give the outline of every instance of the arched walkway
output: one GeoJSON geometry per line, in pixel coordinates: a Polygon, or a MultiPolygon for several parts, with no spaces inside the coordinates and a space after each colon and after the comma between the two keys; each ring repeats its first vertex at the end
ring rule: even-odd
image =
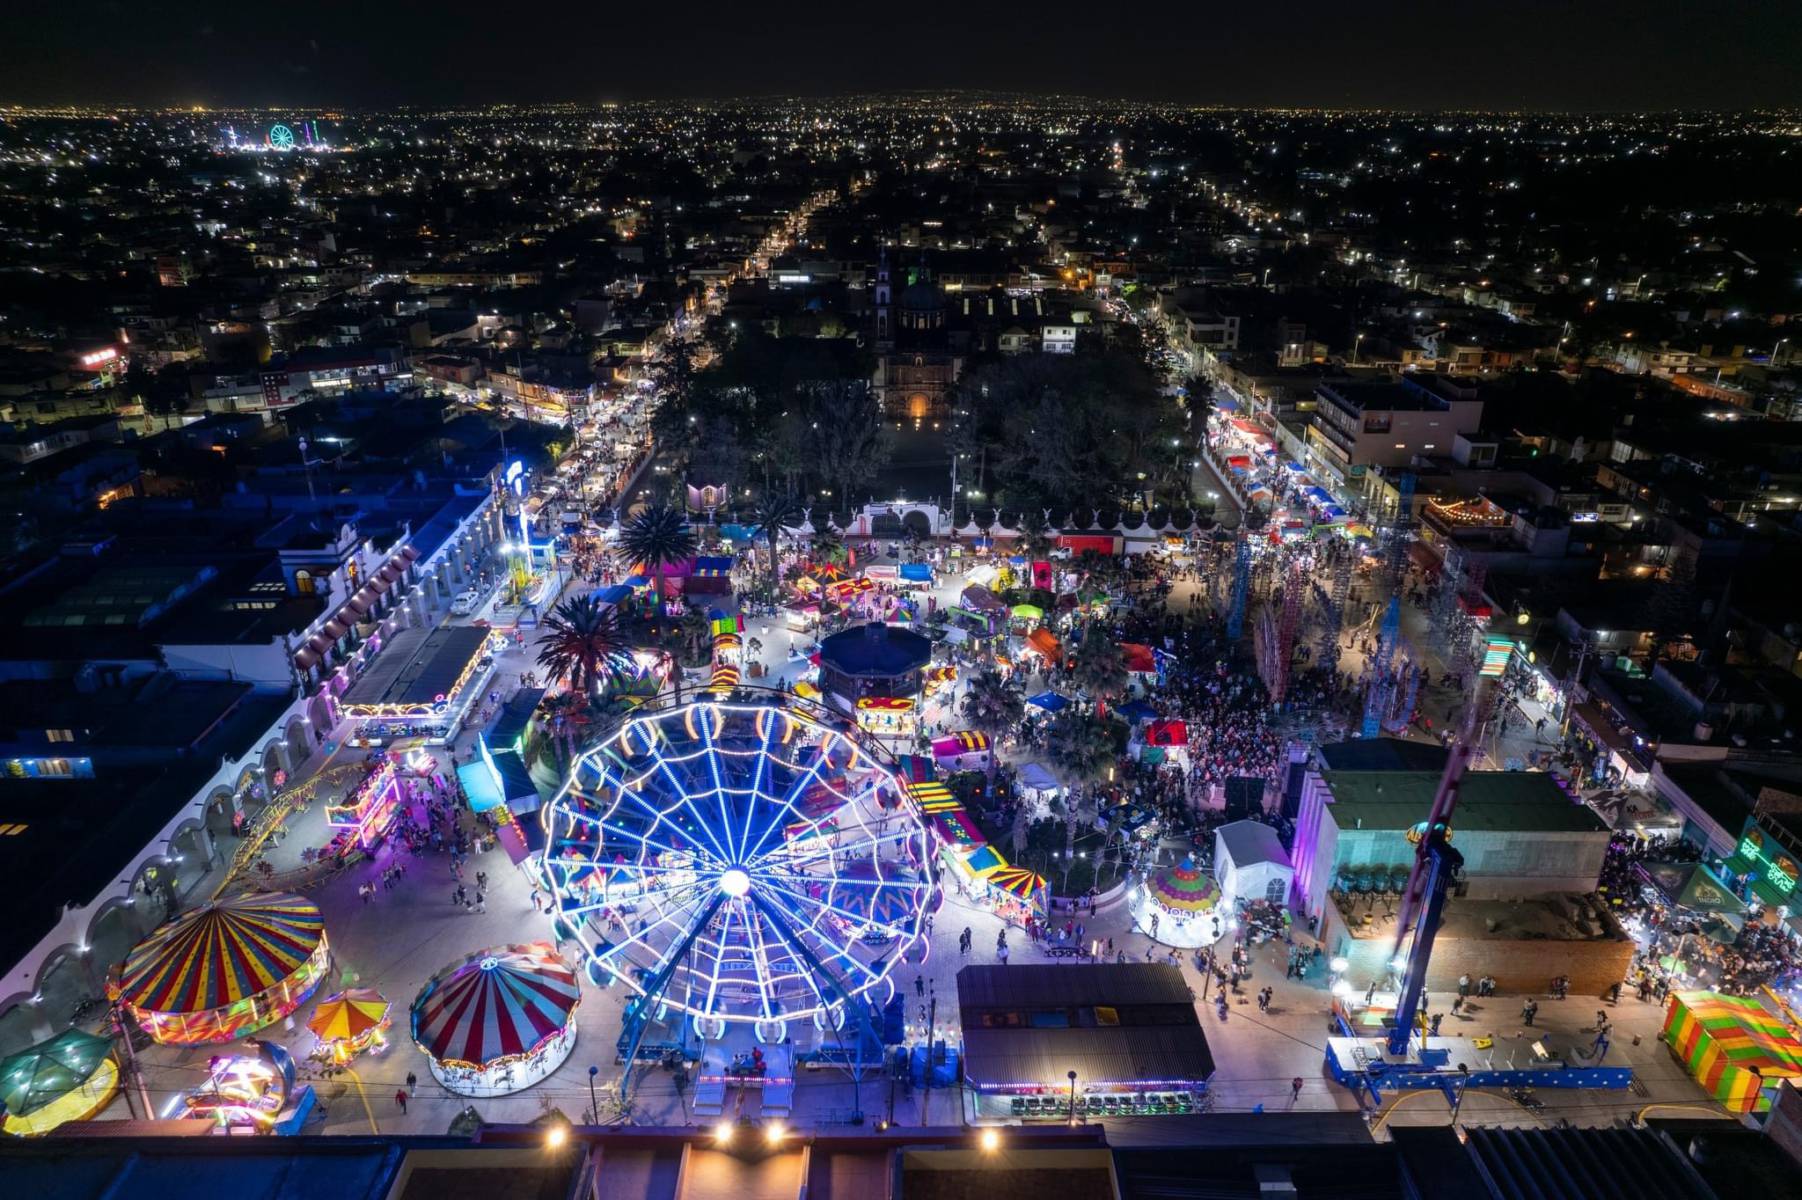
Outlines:
{"type": "Polygon", "coordinates": [[[53,1028],[61,1029],[73,1022],[76,1009],[89,999],[102,996],[101,981],[90,974],[90,965],[75,945],[61,947],[46,960],[37,977],[38,1006],[53,1028]]]}
{"type": "Polygon", "coordinates": [[[287,745],[288,761],[287,771],[291,774],[309,757],[314,747],[313,739],[306,720],[298,713],[289,719],[284,729],[284,739],[287,745]]]}
{"type": "Polygon", "coordinates": [[[128,906],[122,898],[108,903],[91,921],[87,934],[90,958],[103,974],[116,964],[122,963],[131,950],[141,939],[134,907],[128,906]]]}
{"type": "Polygon", "coordinates": [[[207,799],[204,810],[206,823],[210,831],[217,835],[228,835],[234,831],[234,809],[231,790],[222,786],[214,789],[207,799]]]}
{"type": "Polygon", "coordinates": [[[211,845],[203,829],[194,823],[181,831],[170,841],[172,856],[177,860],[172,864],[176,874],[178,892],[184,896],[211,868],[211,845]]]}

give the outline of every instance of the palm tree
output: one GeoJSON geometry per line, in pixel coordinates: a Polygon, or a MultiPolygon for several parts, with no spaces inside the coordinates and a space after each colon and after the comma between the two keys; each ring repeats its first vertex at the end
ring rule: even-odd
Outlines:
{"type": "Polygon", "coordinates": [[[1124,692],[1128,681],[1128,675],[1120,645],[1097,624],[1092,623],[1085,633],[1074,654],[1073,677],[1094,705],[1098,716],[1105,716],[1108,703],[1124,692]]]}
{"type": "Polygon", "coordinates": [[[627,646],[620,634],[616,610],[592,593],[561,602],[543,622],[545,634],[541,639],[537,662],[555,677],[568,681],[572,689],[594,699],[598,697],[600,680],[613,674],[611,658],[627,646]]]}
{"type": "Polygon", "coordinates": [[[1065,788],[1066,858],[1073,849],[1078,812],[1078,800],[1069,793],[1074,789],[1079,795],[1106,774],[1116,759],[1114,740],[1107,727],[1100,720],[1068,708],[1053,720],[1047,731],[1047,748],[1054,768],[1065,788]]]}
{"type": "Polygon", "coordinates": [[[778,584],[779,541],[785,526],[796,524],[802,510],[797,500],[790,494],[769,489],[754,508],[753,519],[761,530],[768,544],[772,589],[778,584]]]}
{"type": "Polygon", "coordinates": [[[847,551],[841,536],[828,524],[822,524],[816,528],[811,540],[810,553],[813,560],[817,563],[840,565],[847,559],[847,551]]]}
{"type": "Polygon", "coordinates": [[[996,670],[984,670],[972,678],[961,705],[962,716],[970,727],[989,736],[991,743],[987,777],[993,783],[998,757],[998,744],[1001,734],[1017,727],[1024,714],[1024,701],[1019,692],[1008,686],[996,670]]]}
{"type": "Polygon", "coordinates": [[[638,569],[655,575],[659,617],[665,614],[664,583],[668,568],[692,559],[696,555],[698,543],[684,513],[662,505],[644,509],[621,527],[619,541],[620,548],[638,569]]]}

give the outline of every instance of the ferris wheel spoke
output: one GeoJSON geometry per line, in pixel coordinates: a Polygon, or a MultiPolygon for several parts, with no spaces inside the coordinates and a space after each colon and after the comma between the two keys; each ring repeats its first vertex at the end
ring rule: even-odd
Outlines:
{"type": "Polygon", "coordinates": [[[684,809],[694,818],[701,835],[711,844],[720,862],[727,863],[734,861],[733,856],[724,847],[696,808],[692,791],[675,773],[661,753],[657,753],[657,763],[675,791],[679,803],[671,807],[672,811],[677,808],[684,809]]]}
{"type": "MultiPolygon", "coordinates": [[[[697,823],[705,831],[706,824],[698,820],[699,814],[694,812],[688,791],[680,785],[659,751],[656,759],[675,787],[677,799],[668,809],[660,809],[643,796],[634,786],[628,784],[623,777],[615,778],[612,783],[621,796],[640,807],[651,819],[652,831],[665,824],[678,833],[685,833],[673,818],[673,814],[686,809],[697,818],[697,823]]],[[[700,845],[701,840],[690,835],[686,839],[695,842],[695,851],[707,854],[714,862],[723,868],[730,860],[715,840],[711,851],[700,845]]],[[[638,835],[625,834],[629,837],[638,835]]]]}
{"type": "Polygon", "coordinates": [[[747,864],[747,870],[777,866],[793,869],[831,860],[853,850],[877,847],[924,837],[923,830],[903,825],[891,833],[880,834],[845,845],[824,847],[807,853],[806,857],[784,857],[783,849],[773,849],[762,857],[747,864]]]}
{"type": "Polygon", "coordinates": [[[808,949],[800,934],[790,926],[784,915],[779,915],[779,910],[760,897],[756,901],[758,907],[786,937],[809,967],[822,973],[847,998],[880,981],[882,976],[849,952],[848,947],[839,946],[832,952],[835,958],[860,970],[867,977],[868,983],[853,988],[838,978],[817,954],[808,949]]]}
{"type": "Polygon", "coordinates": [[[780,813],[775,819],[771,821],[754,847],[750,848],[745,855],[746,860],[754,860],[762,851],[772,831],[784,828],[787,823],[780,814],[795,813],[795,803],[809,783],[817,779],[820,767],[826,760],[823,742],[814,762],[799,779],[792,784],[780,802],[780,813]]]}
{"type": "MultiPolygon", "coordinates": [[[[822,914],[831,914],[855,927],[872,924],[889,928],[888,923],[875,921],[866,916],[860,916],[800,890],[790,889],[774,879],[768,879],[764,881],[780,893],[817,910],[822,914]]],[[[817,919],[808,922],[809,929],[818,929],[817,919]]]]}

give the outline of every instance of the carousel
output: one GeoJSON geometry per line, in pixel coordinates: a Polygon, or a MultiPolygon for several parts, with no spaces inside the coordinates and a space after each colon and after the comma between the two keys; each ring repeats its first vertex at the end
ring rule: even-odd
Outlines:
{"type": "Polygon", "coordinates": [[[330,955],[319,908],[300,896],[282,893],[245,893],[214,901],[176,917],[139,944],[126,959],[119,978],[117,999],[156,1042],[177,1045],[229,1042],[289,1015],[305,1002],[326,970],[330,955]]]}
{"type": "Polygon", "coordinates": [[[320,1002],[308,1024],[316,1039],[315,1058],[340,1064],[365,1051],[381,1054],[387,1047],[386,1032],[390,1025],[390,1003],[374,989],[354,988],[328,997],[320,1002]]]}
{"type": "Polygon", "coordinates": [[[528,1088],[547,1077],[569,1057],[576,1040],[575,1012],[581,1000],[578,981],[546,942],[509,945],[483,950],[443,970],[428,981],[412,1005],[410,1016],[413,1039],[428,1059],[432,1075],[450,1091],[473,1098],[506,1095],[528,1088]]]}
{"type": "Polygon", "coordinates": [[[1135,928],[1155,941],[1168,946],[1190,949],[1213,945],[1230,927],[1229,915],[1222,908],[1220,891],[1212,879],[1188,857],[1179,864],[1158,871],[1143,885],[1132,888],[1129,893],[1129,906],[1135,928]]]}

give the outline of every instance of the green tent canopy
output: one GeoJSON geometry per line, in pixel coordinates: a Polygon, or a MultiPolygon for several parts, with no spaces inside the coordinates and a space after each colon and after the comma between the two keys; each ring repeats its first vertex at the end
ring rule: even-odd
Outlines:
{"type": "Polygon", "coordinates": [[[97,1070],[112,1048],[111,1040],[73,1028],[64,1033],[26,1049],[0,1062],[0,1099],[10,1116],[23,1117],[51,1103],[79,1087],[97,1070]]]}

